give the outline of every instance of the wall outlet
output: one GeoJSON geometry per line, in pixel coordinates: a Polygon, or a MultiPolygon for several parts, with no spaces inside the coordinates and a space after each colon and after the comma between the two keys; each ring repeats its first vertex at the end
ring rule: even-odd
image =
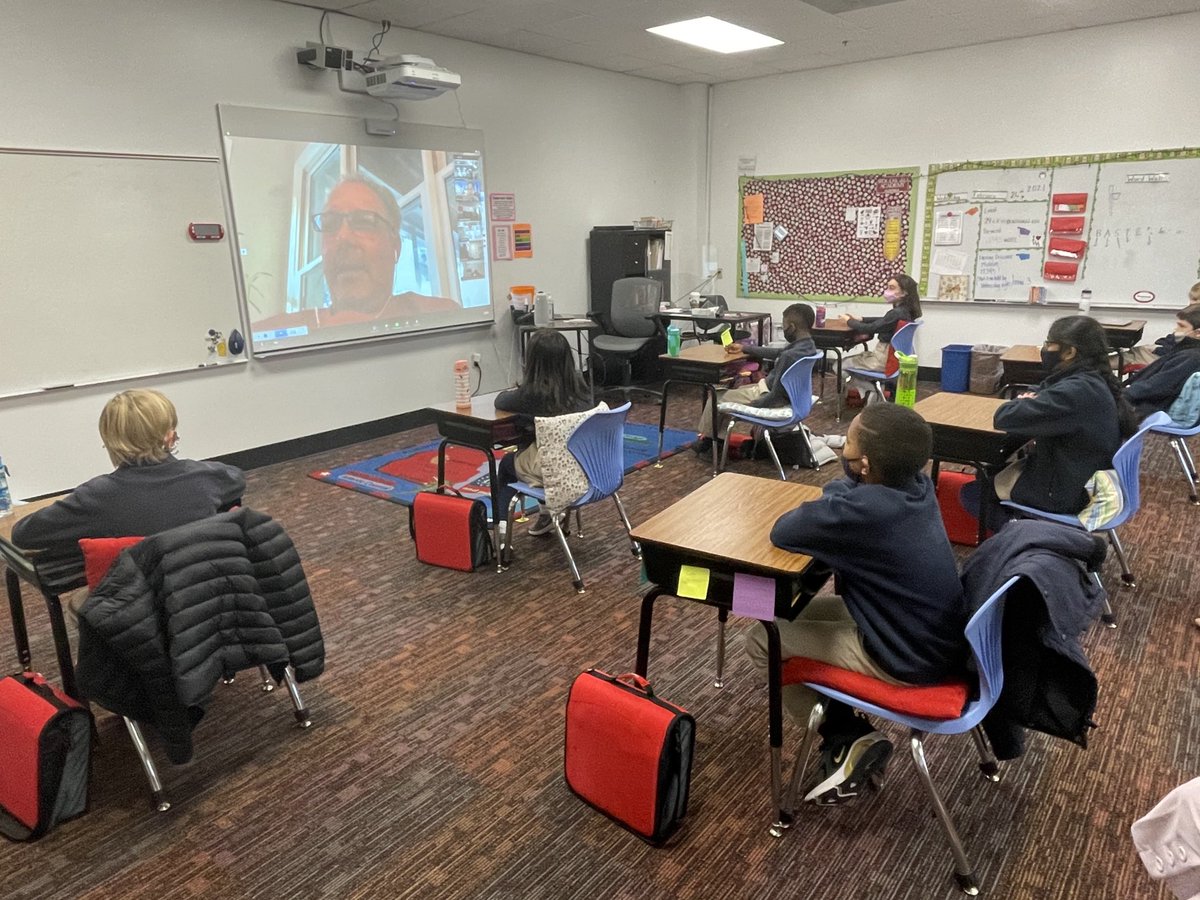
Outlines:
{"type": "Polygon", "coordinates": [[[481,354],[478,352],[473,352],[470,356],[470,360],[472,364],[476,366],[480,365],[481,361],[481,354]]]}

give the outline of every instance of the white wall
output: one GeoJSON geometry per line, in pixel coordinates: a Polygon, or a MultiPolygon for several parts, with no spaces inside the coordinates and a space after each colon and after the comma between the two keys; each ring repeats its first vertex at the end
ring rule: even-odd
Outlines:
{"type": "MultiPolygon", "coordinates": [[[[333,74],[304,70],[294,62],[295,48],[317,38],[320,11],[262,0],[105,0],[11,0],[3,5],[6,55],[0,135],[1,146],[219,155],[216,103],[387,118],[389,110],[377,101],[337,92],[333,74]]],[[[553,292],[558,311],[586,310],[586,236],[592,225],[627,223],[644,214],[676,219],[674,264],[682,279],[698,269],[696,224],[701,218],[697,162],[702,143],[704,92],[404,30],[394,30],[383,40],[383,55],[418,52],[464,76],[458,95],[400,105],[406,121],[481,129],[485,134],[488,189],[516,193],[519,219],[532,222],[535,257],[493,266],[493,299],[502,313],[508,284],[532,283],[553,292]]],[[[68,488],[109,467],[94,426],[106,397],[128,386],[152,385],[166,390],[179,407],[185,454],[204,458],[409,411],[452,396],[451,362],[472,350],[482,351],[487,391],[508,385],[512,326],[506,319],[493,329],[306,354],[233,368],[0,402],[0,453],[10,468],[16,496],[30,496],[68,488]]],[[[347,16],[330,16],[334,41],[365,52],[374,27],[347,16]]],[[[37,303],[37,297],[2,297],[0,304],[37,303]]]]}
{"type": "MultiPolygon", "coordinates": [[[[714,236],[725,275],[721,285],[728,297],[736,294],[738,157],[757,156],[757,174],[784,174],[920,166],[940,162],[1200,145],[1200,107],[1195,90],[1200,82],[1200,13],[1145,21],[725,84],[714,87],[712,130],[713,192],[711,210],[714,236]]],[[[984,308],[928,303],[917,347],[922,364],[939,366],[941,346],[952,343],[1040,343],[1050,322],[1071,310],[1022,307],[984,308]]],[[[1092,314],[1115,321],[1148,318],[1145,339],[1151,340],[1171,330],[1172,313],[1106,309],[1094,302],[1092,314]]],[[[741,307],[781,311],[782,301],[739,300],[741,307]]],[[[1171,311],[1187,303],[1188,283],[1178,285],[1171,311]]],[[[864,314],[880,314],[880,307],[864,304],[846,307],[864,314]]],[[[919,240],[911,270],[919,274],[919,240]]],[[[925,179],[921,177],[919,195],[923,206],[925,179]]]]}

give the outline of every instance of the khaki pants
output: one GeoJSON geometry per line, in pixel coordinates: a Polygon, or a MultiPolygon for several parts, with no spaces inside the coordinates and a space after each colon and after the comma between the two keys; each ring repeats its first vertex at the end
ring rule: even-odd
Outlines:
{"type": "MultiPolygon", "coordinates": [[[[768,392],[765,378],[758,382],[743,387],[731,388],[719,394],[717,402],[724,402],[749,404],[768,392]]],[[[706,399],[698,424],[697,430],[701,437],[713,437],[709,432],[712,420],[712,411],[710,403],[706,399]]],[[[727,420],[724,416],[718,418],[718,427],[721,433],[716,437],[723,437],[727,420]]]]}
{"type": "Polygon", "coordinates": [[[1125,365],[1135,364],[1144,365],[1148,365],[1162,357],[1156,355],[1157,346],[1153,344],[1139,345],[1127,350],[1122,350],[1122,355],[1125,365]]]}
{"type": "MultiPolygon", "coordinates": [[[[834,594],[815,597],[793,621],[775,620],[780,634],[782,659],[801,656],[818,660],[893,684],[904,684],[884,671],[865,651],[857,626],[841,598],[834,594]]],[[[785,709],[802,727],[806,726],[813,706],[818,701],[818,695],[807,687],[798,684],[783,686],[782,702],[785,709]]],[[[765,677],[768,669],[767,633],[763,625],[756,623],[746,635],[745,647],[756,669],[765,677]]]]}

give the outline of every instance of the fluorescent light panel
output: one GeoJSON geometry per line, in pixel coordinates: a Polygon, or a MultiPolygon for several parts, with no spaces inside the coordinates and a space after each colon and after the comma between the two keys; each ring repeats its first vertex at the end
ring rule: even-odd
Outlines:
{"type": "Polygon", "coordinates": [[[650,28],[646,30],[664,37],[725,54],[741,52],[782,44],[782,41],[710,16],[697,18],[650,28]]]}

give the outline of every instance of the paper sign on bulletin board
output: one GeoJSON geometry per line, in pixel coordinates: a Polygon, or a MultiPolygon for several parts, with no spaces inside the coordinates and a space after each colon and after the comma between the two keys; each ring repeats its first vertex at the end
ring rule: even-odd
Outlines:
{"type": "Polygon", "coordinates": [[[532,241],[532,226],[528,223],[515,223],[512,227],[514,251],[512,255],[516,258],[532,258],[533,254],[532,241]]]}
{"type": "Polygon", "coordinates": [[[914,220],[918,168],[771,176],[739,177],[740,206],[739,237],[739,285],[744,296],[763,298],[825,300],[832,301],[879,300],[888,278],[909,268],[910,223],[914,220]]]}

